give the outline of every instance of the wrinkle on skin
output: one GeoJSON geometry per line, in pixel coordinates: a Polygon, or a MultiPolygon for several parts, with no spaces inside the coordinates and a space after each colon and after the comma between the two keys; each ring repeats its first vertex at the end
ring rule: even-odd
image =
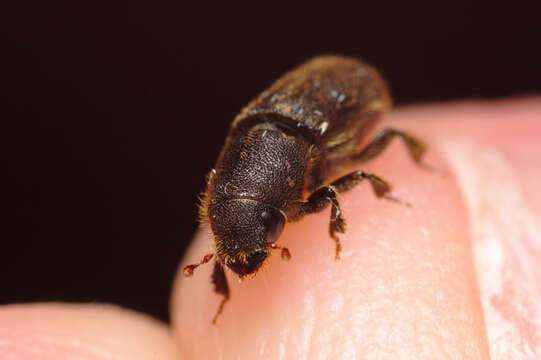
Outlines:
{"type": "Polygon", "coordinates": [[[492,359],[535,359],[541,356],[541,303],[538,296],[541,292],[541,243],[539,239],[541,232],[541,222],[525,201],[520,182],[516,177],[515,172],[504,153],[494,148],[484,149],[471,143],[450,143],[445,146],[455,167],[468,203],[472,224],[477,273],[481,287],[481,296],[488,332],[492,359]]]}
{"type": "Polygon", "coordinates": [[[541,355],[541,281],[539,277],[541,265],[541,190],[539,186],[541,177],[541,96],[532,96],[509,99],[503,101],[465,102],[424,106],[410,106],[401,109],[393,115],[399,121],[409,120],[414,131],[434,134],[456,173],[467,203],[471,219],[473,246],[490,349],[491,359],[538,359],[541,355]]]}

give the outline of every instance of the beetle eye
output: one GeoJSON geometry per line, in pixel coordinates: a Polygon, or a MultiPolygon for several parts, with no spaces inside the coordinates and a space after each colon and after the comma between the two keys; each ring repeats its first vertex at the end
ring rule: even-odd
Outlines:
{"type": "Polygon", "coordinates": [[[267,243],[272,243],[276,241],[280,235],[284,227],[285,221],[284,216],[277,211],[268,212],[270,211],[265,211],[260,215],[264,221],[267,230],[266,239],[267,243]]]}

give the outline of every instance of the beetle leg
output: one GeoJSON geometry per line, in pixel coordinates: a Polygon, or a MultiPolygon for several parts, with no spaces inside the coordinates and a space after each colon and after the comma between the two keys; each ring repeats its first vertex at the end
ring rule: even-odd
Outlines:
{"type": "Polygon", "coordinates": [[[329,231],[331,238],[336,242],[336,249],[335,256],[338,260],[341,249],[341,243],[336,233],[345,233],[345,221],[342,215],[339,203],[336,197],[337,193],[341,193],[351,189],[365,179],[369,181],[376,196],[399,202],[401,201],[388,195],[391,189],[391,185],[379,177],[373,174],[366,173],[362,171],[355,171],[338,179],[329,185],[321,187],[313,193],[301,207],[299,218],[307,214],[319,212],[323,210],[331,203],[331,217],[329,231]]]}
{"type": "Polygon", "coordinates": [[[386,195],[392,188],[390,184],[376,175],[363,172],[364,171],[355,171],[338,179],[331,184],[340,193],[350,190],[358,184],[363,180],[369,180],[374,192],[377,197],[382,197],[386,195]]]}
{"type": "Polygon", "coordinates": [[[426,149],[424,144],[419,140],[405,132],[388,127],[384,129],[376,135],[374,139],[358,154],[352,156],[352,160],[356,162],[365,162],[373,159],[380,155],[395,137],[400,137],[404,142],[408,149],[410,156],[415,162],[420,164],[421,159],[426,149]]]}
{"type": "Polygon", "coordinates": [[[222,300],[214,317],[213,316],[212,324],[216,324],[216,321],[218,317],[222,312],[224,308],[225,303],[229,300],[230,295],[229,288],[223,267],[218,260],[216,261],[214,267],[212,275],[212,282],[214,285],[214,291],[218,294],[223,295],[224,298],[222,300]]]}
{"type": "Polygon", "coordinates": [[[323,186],[314,192],[302,205],[300,209],[299,218],[307,214],[320,212],[326,208],[331,203],[331,215],[329,231],[331,238],[336,242],[336,251],[335,255],[338,260],[341,249],[340,241],[336,233],[338,232],[343,233],[345,230],[345,221],[342,216],[340,206],[336,196],[338,191],[332,186],[323,186]]]}
{"type": "Polygon", "coordinates": [[[392,187],[388,182],[376,175],[368,173],[361,171],[355,171],[338,179],[331,184],[340,193],[347,191],[353,188],[363,180],[369,180],[372,187],[373,191],[378,198],[384,198],[407,206],[411,206],[410,204],[392,196],[389,194],[392,188],[392,187]]]}

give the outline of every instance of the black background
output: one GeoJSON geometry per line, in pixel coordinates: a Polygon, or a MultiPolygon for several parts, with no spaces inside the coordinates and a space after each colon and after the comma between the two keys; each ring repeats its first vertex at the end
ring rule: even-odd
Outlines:
{"type": "Polygon", "coordinates": [[[3,42],[2,109],[7,111],[2,117],[6,161],[2,174],[9,181],[3,188],[4,221],[0,252],[0,303],[45,300],[114,302],[167,320],[168,298],[175,270],[196,228],[196,197],[203,185],[204,174],[212,167],[231,119],[248,101],[289,68],[320,52],[361,56],[380,69],[390,82],[397,104],[465,98],[495,98],[541,91],[541,27],[538,8],[527,2],[426,1],[416,2],[405,1],[309,2],[231,2],[107,3],[50,0],[42,3],[21,2],[3,12],[2,31],[3,42]]]}

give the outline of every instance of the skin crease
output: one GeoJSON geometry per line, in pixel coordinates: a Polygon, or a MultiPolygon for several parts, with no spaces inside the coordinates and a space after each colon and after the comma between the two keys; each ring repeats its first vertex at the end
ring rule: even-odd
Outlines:
{"type": "MultiPolygon", "coordinates": [[[[8,354],[7,359],[216,359],[534,359],[541,356],[540,254],[541,194],[538,185],[541,173],[541,97],[497,101],[413,106],[400,109],[390,114],[387,122],[414,133],[430,144],[426,162],[438,170],[431,172],[416,167],[408,158],[403,145],[396,141],[379,159],[358,168],[378,174],[394,185],[393,195],[411,203],[411,208],[375,198],[365,183],[339,197],[348,226],[346,234],[341,235],[343,250],[340,261],[334,261],[334,244],[328,235],[329,210],[307,217],[298,223],[288,224],[277,244],[290,248],[292,260],[283,262],[277,252],[255,278],[239,283],[227,272],[232,296],[216,326],[209,324],[221,298],[212,292],[209,265],[198,268],[192,278],[184,279],[179,271],[171,299],[171,330],[143,315],[109,306],[44,304],[0,306],[0,354],[8,354]]],[[[179,267],[195,262],[211,250],[212,242],[207,229],[198,234],[179,267]]]]}

